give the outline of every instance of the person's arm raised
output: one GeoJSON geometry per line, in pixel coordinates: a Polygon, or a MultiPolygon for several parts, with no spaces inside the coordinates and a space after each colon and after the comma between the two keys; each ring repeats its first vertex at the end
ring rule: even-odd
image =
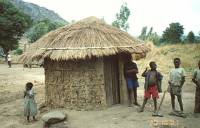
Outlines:
{"type": "Polygon", "coordinates": [[[146,68],[144,72],[142,74],[143,77],[146,77],[148,68],[146,68]]]}

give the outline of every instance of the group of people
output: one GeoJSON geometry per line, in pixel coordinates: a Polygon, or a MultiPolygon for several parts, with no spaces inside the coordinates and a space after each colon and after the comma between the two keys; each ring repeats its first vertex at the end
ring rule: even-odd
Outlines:
{"type": "MultiPolygon", "coordinates": [[[[150,69],[146,68],[146,69],[142,74],[143,77],[145,77],[144,90],[144,98],[143,102],[144,103],[140,106],[139,104],[137,100],[137,88],[139,87],[138,78],[137,76],[138,72],[137,63],[133,62],[131,57],[127,57],[127,61],[124,65],[124,75],[126,80],[128,91],[129,100],[129,104],[130,108],[133,104],[141,107],[138,111],[143,113],[146,104],[148,100],[152,97],[154,102],[154,112],[156,113],[158,109],[157,106],[157,100],[159,97],[159,93],[163,92],[162,91],[162,87],[161,85],[162,83],[163,76],[158,70],[157,72],[157,67],[156,62],[152,61],[149,63],[150,69]]],[[[183,110],[182,93],[182,89],[185,82],[185,78],[186,74],[184,68],[180,68],[181,62],[180,58],[174,58],[174,69],[170,70],[168,85],[169,83],[168,90],[166,90],[170,93],[171,99],[172,111],[174,112],[176,111],[175,106],[175,97],[177,97],[180,108],[180,113],[183,113],[184,108],[183,110]]],[[[195,100],[195,104],[194,113],[200,113],[200,60],[198,63],[198,69],[195,70],[193,76],[192,80],[194,83],[196,87],[195,100]]]]}
{"type": "MultiPolygon", "coordinates": [[[[149,63],[150,69],[146,69],[142,74],[143,77],[145,77],[144,92],[144,98],[142,106],[141,107],[138,102],[137,99],[137,89],[139,86],[137,74],[138,72],[137,64],[133,62],[131,57],[129,57],[124,65],[124,74],[126,79],[128,91],[129,101],[129,106],[136,105],[140,107],[139,112],[143,112],[146,104],[148,100],[152,97],[154,102],[154,112],[157,112],[158,108],[157,107],[157,100],[159,97],[159,93],[163,92],[162,91],[162,87],[161,85],[162,83],[163,76],[158,70],[157,72],[157,67],[156,62],[153,61],[149,63]]],[[[180,67],[181,62],[180,58],[175,58],[174,61],[174,66],[175,68],[170,71],[169,79],[168,84],[169,82],[168,92],[169,92],[171,96],[171,100],[172,110],[176,112],[175,105],[175,96],[177,97],[180,108],[180,112],[184,113],[183,112],[182,92],[182,88],[184,84],[186,75],[184,69],[180,67]]],[[[28,82],[25,87],[24,96],[25,100],[24,105],[24,115],[27,117],[27,121],[30,122],[30,116],[32,116],[34,121],[36,120],[35,117],[37,113],[37,106],[34,98],[36,93],[34,92],[33,88],[33,84],[30,82],[28,82]]],[[[198,63],[198,69],[195,70],[193,76],[192,80],[194,83],[196,87],[195,102],[195,107],[194,112],[196,113],[200,113],[200,60],[198,63]]]]}

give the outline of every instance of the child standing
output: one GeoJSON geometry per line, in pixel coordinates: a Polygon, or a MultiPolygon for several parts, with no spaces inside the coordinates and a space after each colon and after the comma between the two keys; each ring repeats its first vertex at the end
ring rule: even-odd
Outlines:
{"type": "Polygon", "coordinates": [[[145,83],[144,87],[145,91],[144,96],[144,100],[142,106],[139,111],[139,112],[143,112],[144,110],[144,108],[147,102],[151,97],[152,96],[154,103],[154,114],[157,110],[157,100],[159,97],[158,92],[162,92],[161,85],[162,79],[163,77],[161,73],[156,70],[157,68],[157,67],[156,63],[152,61],[151,63],[150,61],[150,65],[149,63],[151,69],[149,70],[148,71],[146,67],[146,69],[142,74],[143,77],[145,77],[145,83]]]}
{"type": "Polygon", "coordinates": [[[29,83],[26,83],[26,85],[24,93],[24,99],[25,97],[24,104],[24,116],[28,117],[27,118],[27,121],[30,122],[30,121],[29,117],[32,116],[34,121],[36,121],[36,118],[35,117],[37,113],[37,105],[34,98],[36,93],[34,91],[32,87],[33,87],[33,84],[31,82],[27,82],[29,83]]]}
{"type": "Polygon", "coordinates": [[[195,104],[194,113],[200,113],[200,60],[198,63],[198,69],[196,69],[193,75],[192,81],[196,84],[196,88],[195,99],[195,104]]]}
{"type": "Polygon", "coordinates": [[[181,113],[183,113],[183,109],[182,96],[182,88],[185,81],[185,70],[182,68],[180,68],[181,61],[180,58],[175,58],[174,60],[174,64],[175,68],[170,71],[170,78],[168,84],[169,82],[169,89],[171,97],[172,110],[175,112],[176,111],[175,108],[175,97],[176,95],[179,103],[181,113]]]}

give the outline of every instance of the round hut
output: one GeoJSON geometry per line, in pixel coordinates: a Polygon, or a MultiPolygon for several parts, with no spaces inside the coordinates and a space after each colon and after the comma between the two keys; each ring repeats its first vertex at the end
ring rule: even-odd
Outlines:
{"type": "Polygon", "coordinates": [[[107,24],[103,21],[94,17],[90,17],[73,24],[65,26],[54,31],[51,31],[36,42],[31,47],[20,59],[21,61],[26,62],[33,60],[44,60],[45,80],[45,101],[48,106],[53,107],[64,107],[78,110],[82,109],[86,110],[97,109],[101,109],[116,104],[122,104],[127,103],[128,100],[126,82],[124,78],[123,67],[125,57],[134,54],[142,56],[145,56],[148,48],[138,40],[132,37],[127,33],[107,24]]]}

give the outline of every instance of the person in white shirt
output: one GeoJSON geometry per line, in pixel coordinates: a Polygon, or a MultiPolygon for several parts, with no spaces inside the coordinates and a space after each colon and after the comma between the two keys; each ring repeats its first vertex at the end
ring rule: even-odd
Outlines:
{"type": "Polygon", "coordinates": [[[9,68],[11,68],[11,59],[12,61],[11,56],[8,52],[7,59],[7,60],[9,68]]]}
{"type": "Polygon", "coordinates": [[[183,112],[182,94],[182,88],[185,81],[185,70],[182,68],[180,68],[181,61],[180,58],[175,58],[174,60],[174,64],[175,68],[170,71],[169,86],[169,90],[171,97],[172,110],[175,111],[176,111],[175,108],[175,96],[177,96],[178,102],[180,107],[180,111],[183,112]]]}

